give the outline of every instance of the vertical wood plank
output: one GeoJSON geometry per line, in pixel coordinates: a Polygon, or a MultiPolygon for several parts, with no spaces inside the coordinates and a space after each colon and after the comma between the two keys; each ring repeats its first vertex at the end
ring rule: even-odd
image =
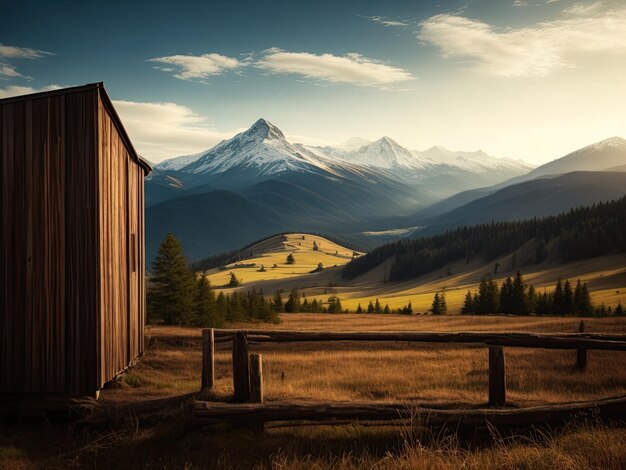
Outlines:
{"type": "Polygon", "coordinates": [[[202,367],[202,378],[201,391],[206,391],[211,390],[214,386],[214,329],[212,328],[202,329],[203,358],[202,367]]]}
{"type": "Polygon", "coordinates": [[[489,406],[504,406],[506,401],[506,381],[505,362],[504,347],[489,347],[489,406]]]}
{"type": "MultiPolygon", "coordinates": [[[[586,369],[587,363],[587,348],[577,348],[577,369],[582,371],[586,369]]],[[[584,321],[581,319],[579,326],[578,333],[584,333],[585,327],[584,321]]]]}
{"type": "Polygon", "coordinates": [[[235,334],[233,341],[233,371],[234,393],[234,402],[244,402],[249,401],[250,397],[249,372],[249,351],[246,332],[240,331],[235,334]]]}
{"type": "Polygon", "coordinates": [[[250,401],[254,403],[263,403],[264,399],[263,382],[262,354],[250,354],[250,401]]]}

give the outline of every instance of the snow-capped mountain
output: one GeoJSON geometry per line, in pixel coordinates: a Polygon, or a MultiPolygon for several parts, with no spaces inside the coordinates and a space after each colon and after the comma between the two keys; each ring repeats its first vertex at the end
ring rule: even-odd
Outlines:
{"type": "Polygon", "coordinates": [[[195,161],[199,159],[205,153],[204,151],[198,153],[171,158],[153,166],[161,170],[173,170],[177,171],[195,161]]]}
{"type": "Polygon", "coordinates": [[[415,150],[414,153],[421,155],[430,160],[437,163],[449,165],[470,171],[483,171],[491,169],[499,170],[503,170],[507,169],[524,173],[531,171],[534,167],[526,162],[509,158],[500,158],[494,157],[481,150],[474,151],[470,152],[466,151],[452,151],[440,146],[434,146],[426,150],[420,151],[415,150]]]}
{"type": "Polygon", "coordinates": [[[363,146],[351,152],[346,153],[344,157],[345,160],[358,165],[382,168],[390,170],[406,169],[413,170],[422,170],[434,166],[432,161],[420,155],[416,155],[390,138],[385,136],[378,140],[369,144],[363,146]]]}
{"type": "MultiPolygon", "coordinates": [[[[314,169],[328,170],[328,164],[319,157],[301,146],[297,147],[287,141],[282,131],[272,124],[264,119],[259,119],[247,130],[236,135],[230,139],[223,141],[208,151],[198,154],[195,158],[179,157],[174,163],[178,170],[186,173],[199,174],[219,174],[238,167],[252,169],[259,175],[269,175],[281,173],[288,171],[310,171],[314,169]],[[177,165],[180,158],[185,165],[177,165]]],[[[161,168],[168,165],[167,160],[157,167],[161,168]]]]}
{"type": "Polygon", "coordinates": [[[533,168],[523,161],[493,157],[480,150],[475,152],[450,151],[442,147],[433,147],[425,151],[411,151],[385,135],[374,143],[355,136],[339,146],[309,146],[289,142],[279,128],[264,119],[260,119],[248,129],[204,152],[174,158],[155,165],[158,170],[172,170],[197,175],[214,175],[237,169],[255,173],[259,176],[269,176],[291,171],[300,172],[334,172],[338,169],[385,171],[413,181],[457,171],[464,173],[481,173],[494,169],[500,180],[526,173],[533,168]]]}
{"type": "Polygon", "coordinates": [[[359,137],[352,137],[347,140],[339,145],[338,144],[338,148],[348,151],[358,149],[364,146],[372,143],[372,141],[359,137]]]}

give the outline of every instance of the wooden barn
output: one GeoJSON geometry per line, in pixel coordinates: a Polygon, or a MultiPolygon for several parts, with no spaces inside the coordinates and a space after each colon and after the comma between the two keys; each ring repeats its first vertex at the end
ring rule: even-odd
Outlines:
{"type": "Polygon", "coordinates": [[[4,99],[0,100],[0,202],[1,212],[0,245],[2,252],[0,267],[0,397],[69,396],[95,396],[104,384],[137,360],[144,350],[145,301],[144,206],[144,178],[152,168],[137,155],[102,83],[88,85],[4,99]]]}

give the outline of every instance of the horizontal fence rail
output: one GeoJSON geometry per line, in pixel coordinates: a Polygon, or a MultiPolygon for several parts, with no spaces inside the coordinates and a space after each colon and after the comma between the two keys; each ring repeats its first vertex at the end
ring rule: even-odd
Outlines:
{"type": "Polygon", "coordinates": [[[494,409],[445,409],[417,403],[394,403],[386,404],[364,403],[314,403],[280,402],[264,404],[257,403],[237,404],[198,402],[195,408],[195,420],[199,423],[207,423],[227,421],[252,422],[294,421],[369,420],[419,420],[432,425],[450,425],[468,427],[483,426],[488,423],[497,427],[519,427],[537,424],[555,424],[565,422],[583,413],[591,413],[595,418],[621,419],[626,418],[626,397],[608,399],[522,408],[494,409]]]}
{"type": "MultiPolygon", "coordinates": [[[[569,334],[565,333],[555,334],[520,333],[464,332],[453,333],[429,332],[332,332],[298,331],[263,330],[250,330],[246,332],[248,342],[305,342],[350,341],[379,342],[383,341],[398,342],[464,343],[484,344],[490,346],[514,347],[548,349],[577,349],[626,351],[626,337],[622,335],[593,334],[577,333],[569,334]]],[[[215,342],[226,342],[231,341],[236,333],[243,330],[215,329],[215,342]]]]}
{"type": "Polygon", "coordinates": [[[488,348],[488,403],[491,409],[475,410],[462,410],[420,409],[436,421],[456,420],[460,424],[483,423],[487,420],[518,424],[560,419],[575,412],[599,407],[606,412],[611,410],[620,415],[626,415],[626,398],[612,399],[573,404],[563,404],[520,410],[493,410],[506,405],[506,365],[504,347],[568,350],[576,350],[576,367],[581,371],[587,367],[587,350],[626,351],[626,335],[586,334],[582,320],[577,333],[562,333],[548,334],[512,332],[506,333],[480,332],[415,332],[411,331],[357,332],[345,332],[219,329],[203,330],[203,366],[202,377],[203,391],[208,391],[213,385],[215,343],[232,342],[234,397],[235,404],[199,403],[195,410],[195,416],[199,421],[208,422],[216,420],[243,420],[262,422],[267,421],[316,420],[333,419],[392,420],[405,418],[404,413],[411,408],[411,404],[393,404],[273,403],[263,405],[263,378],[262,355],[249,353],[249,344],[264,343],[353,341],[358,342],[450,343],[483,345],[488,348]]]}

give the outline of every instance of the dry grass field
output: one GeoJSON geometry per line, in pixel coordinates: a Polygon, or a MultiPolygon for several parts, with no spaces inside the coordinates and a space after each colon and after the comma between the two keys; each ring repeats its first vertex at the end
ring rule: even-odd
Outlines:
{"type": "MultiPolygon", "coordinates": [[[[495,436],[487,442],[469,442],[452,435],[429,435],[408,427],[342,425],[338,426],[289,427],[270,425],[260,437],[246,429],[223,427],[196,428],[189,421],[189,415],[183,410],[156,422],[144,423],[131,414],[105,429],[80,428],[71,423],[21,421],[8,423],[0,428],[0,468],[221,468],[332,469],[435,468],[439,469],[478,468],[599,468],[620,469],[626,464],[626,429],[593,423],[573,424],[562,430],[544,430],[517,437],[495,436]]],[[[455,345],[339,342],[251,345],[252,352],[263,352],[266,400],[406,401],[474,405],[487,403],[487,352],[484,347],[455,345]]],[[[516,406],[626,395],[626,354],[617,352],[589,352],[588,368],[583,373],[575,370],[575,352],[507,348],[507,375],[510,403],[516,406]]],[[[200,329],[154,326],[148,328],[147,353],[139,363],[101,393],[100,407],[196,392],[200,386],[201,354],[200,329]]],[[[283,329],[350,331],[367,330],[575,332],[579,318],[420,316],[332,314],[282,314],[282,323],[270,328],[283,329]]],[[[228,400],[233,391],[229,344],[218,345],[215,398],[228,400]]],[[[626,319],[584,319],[588,332],[626,333],[626,319]]],[[[243,324],[234,326],[249,329],[268,327],[264,325],[243,324]]]]}

